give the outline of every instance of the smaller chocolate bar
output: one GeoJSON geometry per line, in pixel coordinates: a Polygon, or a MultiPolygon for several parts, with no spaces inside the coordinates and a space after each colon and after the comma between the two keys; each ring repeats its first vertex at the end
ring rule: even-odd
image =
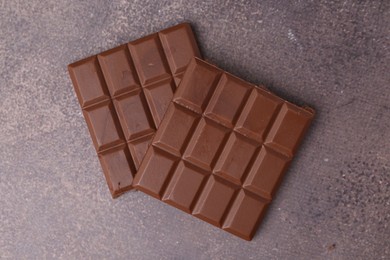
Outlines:
{"type": "Polygon", "coordinates": [[[256,87],[202,60],[195,58],[191,62],[159,128],[156,133],[134,180],[135,188],[235,235],[247,240],[251,240],[301,140],[314,115],[313,109],[298,107],[276,96],[265,89],[256,87]]]}
{"type": "Polygon", "coordinates": [[[187,65],[193,56],[200,57],[200,53],[193,33],[189,24],[183,23],[118,47],[71,64],[68,67],[71,78],[101,164],[112,196],[115,197],[132,188],[133,177],[136,172],[150,142],[183,75],[187,65]]]}

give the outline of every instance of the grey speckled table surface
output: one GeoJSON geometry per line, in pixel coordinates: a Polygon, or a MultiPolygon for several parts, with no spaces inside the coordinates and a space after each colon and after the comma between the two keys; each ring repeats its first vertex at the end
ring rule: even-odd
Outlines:
{"type": "Polygon", "coordinates": [[[1,0],[0,6],[0,259],[8,259],[258,259],[390,259],[390,253],[390,50],[390,1],[358,1],[283,1],[279,0],[257,1],[81,1],[1,0]],[[175,24],[187,20],[193,25],[204,57],[225,69],[254,83],[264,83],[274,92],[293,102],[310,104],[318,111],[317,116],[265,219],[252,242],[244,241],[162,203],[139,192],[128,193],[115,200],[111,199],[83,117],[66,69],[69,63],[175,24]]]}

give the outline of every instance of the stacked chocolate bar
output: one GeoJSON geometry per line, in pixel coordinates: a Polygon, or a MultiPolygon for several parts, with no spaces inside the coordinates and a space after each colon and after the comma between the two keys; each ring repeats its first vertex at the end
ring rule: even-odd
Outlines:
{"type": "Polygon", "coordinates": [[[314,109],[296,106],[271,93],[262,86],[258,87],[234,76],[201,59],[200,53],[193,33],[189,24],[183,23],[69,65],[69,72],[112,196],[116,197],[134,187],[160,200],[244,239],[251,240],[266,210],[314,115],[314,109]]]}

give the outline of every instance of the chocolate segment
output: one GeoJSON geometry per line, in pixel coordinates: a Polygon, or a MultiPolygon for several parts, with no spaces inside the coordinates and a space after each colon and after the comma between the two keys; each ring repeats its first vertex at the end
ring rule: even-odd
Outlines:
{"type": "Polygon", "coordinates": [[[241,80],[202,60],[194,58],[188,66],[179,88],[169,106],[168,111],[156,133],[134,180],[134,187],[152,196],[246,240],[251,240],[298,146],[314,115],[314,110],[298,107],[276,96],[268,91],[241,80]]]}
{"type": "Polygon", "coordinates": [[[137,170],[144,156],[152,138],[163,117],[181,79],[184,71],[192,57],[200,55],[190,24],[184,23],[120,46],[74,63],[68,66],[69,72],[95,147],[99,157],[111,194],[115,197],[132,188],[133,177],[137,170]]]}

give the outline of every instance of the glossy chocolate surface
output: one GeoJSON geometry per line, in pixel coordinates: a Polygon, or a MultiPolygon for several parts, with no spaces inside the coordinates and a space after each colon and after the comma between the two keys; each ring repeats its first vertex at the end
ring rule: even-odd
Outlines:
{"type": "Polygon", "coordinates": [[[195,38],[189,24],[183,23],[85,59],[74,63],[68,66],[70,75],[87,123],[92,139],[100,160],[111,193],[114,198],[132,188],[133,177],[136,172],[150,142],[167,108],[188,64],[192,57],[200,55],[195,38]]]}
{"type": "Polygon", "coordinates": [[[313,109],[298,107],[278,97],[264,89],[255,86],[231,75],[204,61],[194,58],[189,65],[178,89],[136,175],[133,183],[136,188],[152,196],[244,239],[251,240],[299,144],[314,115],[313,109]]]}

